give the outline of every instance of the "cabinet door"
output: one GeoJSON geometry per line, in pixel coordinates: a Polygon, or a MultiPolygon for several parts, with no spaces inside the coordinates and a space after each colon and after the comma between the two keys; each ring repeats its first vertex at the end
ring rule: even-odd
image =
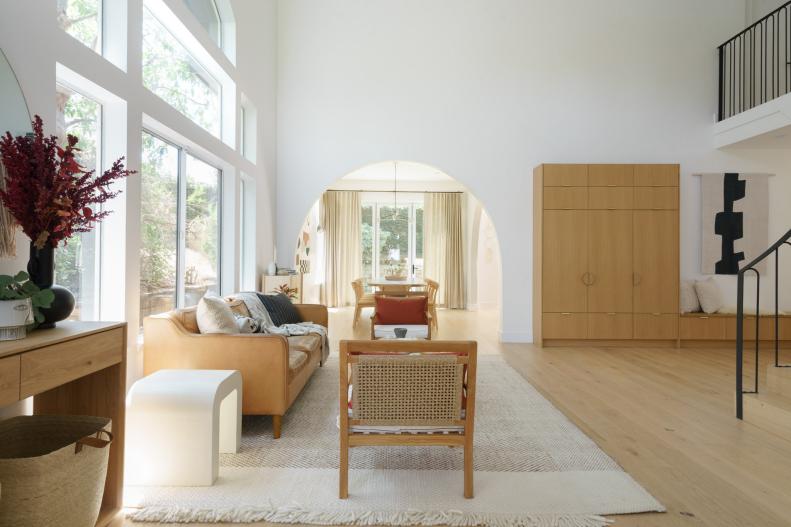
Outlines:
{"type": "Polygon", "coordinates": [[[639,313],[677,313],[679,309],[679,269],[678,212],[659,210],[634,210],[634,312],[639,313]]]}
{"type": "Polygon", "coordinates": [[[632,243],[633,239],[632,226],[632,211],[590,210],[588,228],[589,233],[588,246],[589,270],[588,312],[597,312],[632,313],[632,243]]]}
{"type": "Polygon", "coordinates": [[[587,259],[588,236],[587,231],[587,212],[576,210],[548,210],[544,212],[543,237],[543,312],[585,312],[587,304],[587,287],[584,281],[588,268],[587,259]]]}

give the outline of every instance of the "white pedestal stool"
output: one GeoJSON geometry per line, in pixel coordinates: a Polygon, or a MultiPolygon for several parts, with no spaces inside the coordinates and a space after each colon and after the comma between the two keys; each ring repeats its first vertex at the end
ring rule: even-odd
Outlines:
{"type": "Polygon", "coordinates": [[[241,435],[242,379],[240,372],[235,370],[160,370],[134,383],[127,396],[125,481],[126,485],[179,486],[211,486],[217,478],[219,465],[219,453],[234,453],[238,451],[241,435]]]}

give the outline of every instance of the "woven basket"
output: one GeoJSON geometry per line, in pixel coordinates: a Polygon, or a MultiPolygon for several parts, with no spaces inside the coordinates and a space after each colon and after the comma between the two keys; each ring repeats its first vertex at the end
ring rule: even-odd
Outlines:
{"type": "Polygon", "coordinates": [[[0,483],[2,490],[0,497],[0,527],[92,527],[96,522],[100,509],[108,464],[111,420],[107,418],[84,416],[40,416],[18,416],[0,422],[0,483]]]}

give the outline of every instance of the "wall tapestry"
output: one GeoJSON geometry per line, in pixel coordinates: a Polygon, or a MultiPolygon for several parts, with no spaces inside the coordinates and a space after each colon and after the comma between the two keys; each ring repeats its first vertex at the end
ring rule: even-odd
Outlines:
{"type": "MultiPolygon", "coordinates": [[[[702,274],[735,275],[741,267],[756,257],[768,247],[769,196],[768,189],[769,174],[755,174],[725,173],[723,174],[701,174],[702,250],[702,274]]],[[[765,272],[765,262],[758,266],[759,272],[765,272]]]]}

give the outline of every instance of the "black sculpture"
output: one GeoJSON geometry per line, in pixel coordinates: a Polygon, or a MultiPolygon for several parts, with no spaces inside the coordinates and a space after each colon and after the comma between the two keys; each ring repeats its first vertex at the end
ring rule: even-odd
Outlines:
{"type": "Polygon", "coordinates": [[[734,253],[735,240],[743,238],[743,212],[733,212],[734,202],[744,198],[746,194],[746,181],[739,180],[739,173],[725,173],[723,184],[724,210],[715,215],[715,233],[721,236],[722,243],[721,258],[715,265],[715,274],[738,274],[739,264],[745,257],[743,252],[734,253]]]}

